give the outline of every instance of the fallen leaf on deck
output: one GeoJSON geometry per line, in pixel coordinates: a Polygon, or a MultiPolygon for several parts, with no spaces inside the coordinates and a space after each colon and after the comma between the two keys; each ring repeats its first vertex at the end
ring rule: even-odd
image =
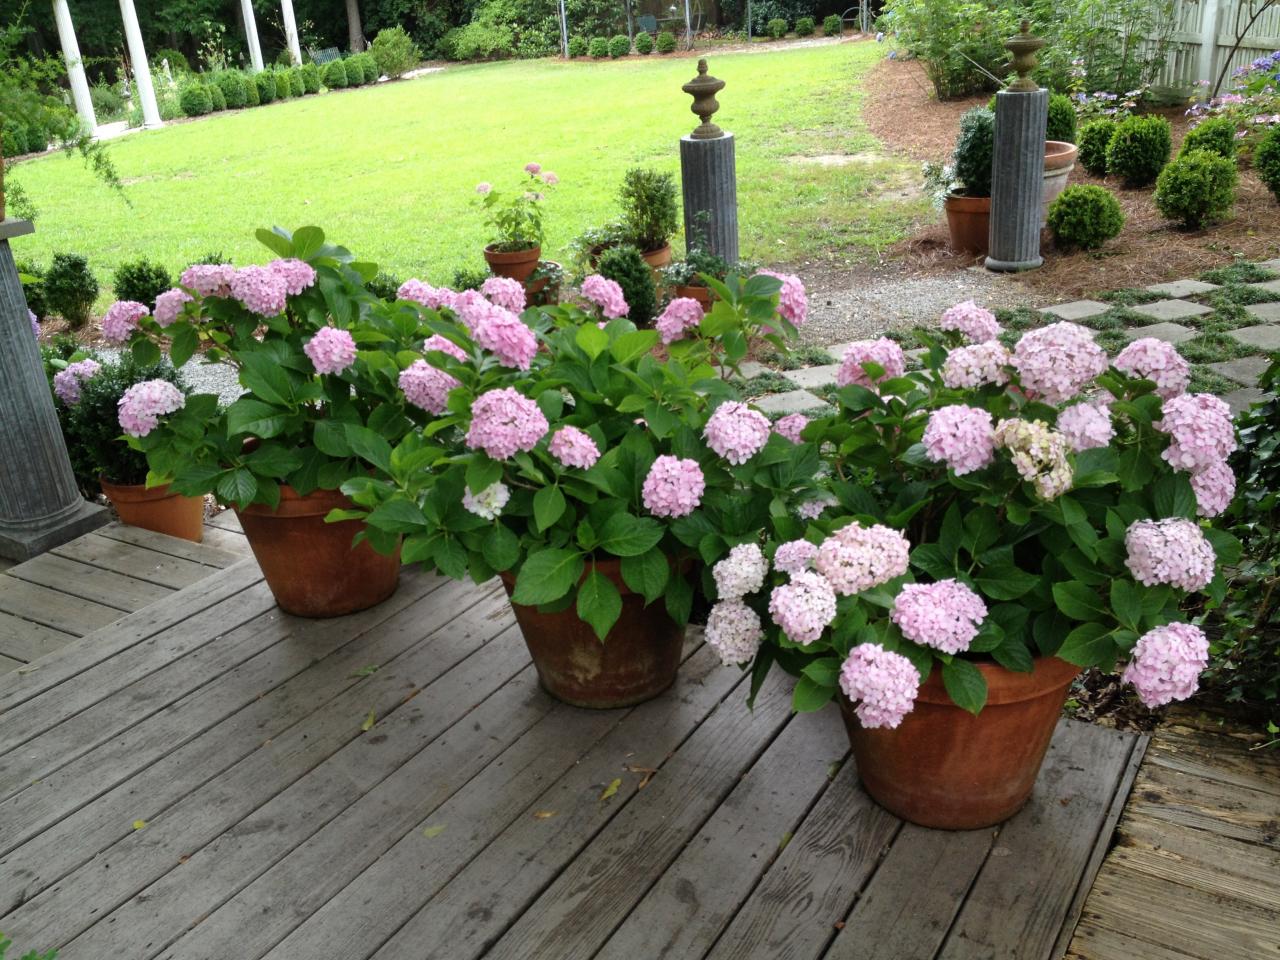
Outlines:
{"type": "Polygon", "coordinates": [[[791,840],[793,835],[792,832],[788,831],[783,836],[778,847],[778,852],[780,853],[784,850],[791,840]]]}
{"type": "Polygon", "coordinates": [[[146,820],[138,819],[133,822],[133,830],[141,830],[147,826],[146,820]]]}
{"type": "Polygon", "coordinates": [[[550,819],[556,815],[556,811],[545,810],[535,812],[534,818],[542,820],[550,819]]]}
{"type": "Polygon", "coordinates": [[[826,776],[829,781],[833,780],[842,767],[844,760],[835,760],[828,766],[826,776]]]}
{"type": "Polygon", "coordinates": [[[351,678],[359,678],[369,676],[376,672],[379,668],[379,664],[371,664],[360,668],[350,675],[351,678]]]}
{"type": "Polygon", "coordinates": [[[361,730],[365,732],[369,731],[372,728],[376,721],[375,709],[371,709],[361,726],[361,730]]]}
{"type": "Polygon", "coordinates": [[[615,795],[618,791],[622,783],[621,778],[616,778],[605,788],[599,798],[602,802],[606,801],[615,795]]]}
{"type": "Polygon", "coordinates": [[[446,826],[440,823],[439,825],[429,826],[423,830],[423,835],[428,838],[434,838],[443,832],[446,826]]]}

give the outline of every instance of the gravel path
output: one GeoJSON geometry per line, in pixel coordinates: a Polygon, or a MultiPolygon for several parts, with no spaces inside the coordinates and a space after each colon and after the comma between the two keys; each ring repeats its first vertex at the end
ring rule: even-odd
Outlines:
{"type": "MultiPolygon", "coordinates": [[[[215,364],[203,362],[197,358],[190,361],[181,369],[182,377],[193,393],[216,393],[221,403],[225,405],[234,401],[245,391],[238,381],[236,370],[231,366],[219,363],[215,364]]],[[[93,351],[104,359],[116,359],[120,353],[118,349],[98,346],[93,351]]]]}

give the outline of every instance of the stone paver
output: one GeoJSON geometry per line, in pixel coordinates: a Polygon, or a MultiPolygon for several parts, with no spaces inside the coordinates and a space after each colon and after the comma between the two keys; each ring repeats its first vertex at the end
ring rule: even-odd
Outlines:
{"type": "Polygon", "coordinates": [[[1159,321],[1174,321],[1206,314],[1212,312],[1212,308],[1203,305],[1181,300],[1172,299],[1158,301],[1149,304],[1137,305],[1131,309],[1135,312],[1159,321]]]}
{"type": "Polygon", "coordinates": [[[1280,272],[1280,258],[1277,258],[1259,263],[1258,265],[1262,268],[1280,272]]]}
{"type": "Polygon", "coordinates": [[[1244,387],[1226,395],[1222,398],[1229,406],[1233,414],[1240,414],[1251,406],[1265,397],[1265,392],[1255,387],[1244,387]]]}
{"type": "Polygon", "coordinates": [[[831,385],[836,383],[836,376],[841,367],[840,363],[786,371],[785,376],[799,387],[806,389],[812,389],[831,385]]]}
{"type": "Polygon", "coordinates": [[[1265,322],[1276,323],[1280,323],[1280,302],[1263,303],[1246,305],[1245,310],[1254,317],[1265,322]]]}
{"type": "Polygon", "coordinates": [[[1247,346],[1266,352],[1280,351],[1280,325],[1265,324],[1230,331],[1230,335],[1239,342],[1247,346]]]}
{"type": "Polygon", "coordinates": [[[1171,298],[1181,298],[1209,292],[1219,288],[1216,284],[1190,279],[1186,279],[1150,285],[1144,288],[1151,292],[1161,294],[1171,298]]]}
{"type": "Polygon", "coordinates": [[[753,361],[744,361],[739,366],[739,371],[743,377],[749,379],[771,371],[771,368],[761,363],[753,361]]]}
{"type": "Polygon", "coordinates": [[[1110,304],[1092,300],[1079,300],[1071,302],[1040,308],[1039,312],[1051,315],[1061,320],[1073,321],[1090,318],[1104,313],[1111,309],[1110,304]]]}
{"type": "Polygon", "coordinates": [[[845,353],[855,340],[827,345],[824,350],[837,361],[843,360],[845,353]]]}
{"type": "MultiPolygon", "coordinates": [[[[1267,281],[1250,285],[1280,295],[1280,279],[1276,280],[1267,281]]],[[[1279,267],[1274,268],[1280,270],[1279,267]]]]}
{"type": "Polygon", "coordinates": [[[768,415],[782,415],[830,407],[822,399],[805,390],[796,390],[784,393],[767,395],[751,402],[756,408],[768,415]]]}
{"type": "Polygon", "coordinates": [[[1251,387],[1256,386],[1261,375],[1269,367],[1269,362],[1266,358],[1258,356],[1252,356],[1243,358],[1207,364],[1207,367],[1222,376],[1242,385],[1251,387]]]}
{"type": "Polygon", "coordinates": [[[1165,322],[1142,327],[1127,328],[1124,332],[1130,340],[1151,337],[1176,345],[1190,339],[1196,335],[1196,331],[1183,325],[1170,322],[1165,322]]]}

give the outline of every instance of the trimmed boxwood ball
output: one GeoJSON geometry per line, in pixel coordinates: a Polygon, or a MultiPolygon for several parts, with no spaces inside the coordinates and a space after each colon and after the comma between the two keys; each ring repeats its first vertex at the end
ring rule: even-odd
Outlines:
{"type": "Polygon", "coordinates": [[[261,104],[261,99],[258,86],[253,75],[243,75],[245,82],[245,100],[246,106],[253,107],[261,104]]]}
{"type": "Polygon", "coordinates": [[[1107,150],[1114,135],[1117,125],[1112,119],[1096,119],[1084,124],[1079,132],[1077,144],[1080,163],[1089,174],[1098,177],[1105,177],[1107,173],[1107,150]]]}
{"type": "Polygon", "coordinates": [[[815,22],[813,17],[805,16],[797,19],[795,30],[797,36],[801,37],[812,36],[815,32],[815,22]]]}
{"type": "Polygon", "coordinates": [[[302,97],[307,91],[300,67],[292,67],[287,70],[288,73],[292,97],[302,97]]]}
{"type": "Polygon", "coordinates": [[[380,73],[392,79],[397,78],[415,67],[422,59],[422,52],[413,39],[401,26],[381,29],[373,41],[369,51],[374,59],[380,73]]]}
{"type": "Polygon", "coordinates": [[[113,280],[114,299],[135,301],[153,308],[157,296],[173,287],[172,279],[168,271],[161,265],[145,258],[123,263],[115,272],[113,280]]]}
{"type": "Polygon", "coordinates": [[[581,36],[574,36],[569,39],[568,46],[568,56],[571,58],[578,58],[587,55],[588,51],[588,43],[587,39],[581,36]]]}
{"type": "Polygon", "coordinates": [[[274,76],[276,88],[276,98],[281,101],[289,99],[292,95],[292,86],[287,68],[283,68],[277,67],[272,71],[274,76]]]}
{"type": "Polygon", "coordinates": [[[609,41],[603,37],[593,37],[590,41],[588,50],[589,56],[595,59],[603,59],[608,57],[609,51],[609,41]]]}
{"type": "Polygon", "coordinates": [[[824,36],[839,36],[842,32],[842,20],[840,16],[836,14],[830,14],[824,18],[822,27],[824,36]]]}
{"type": "Polygon", "coordinates": [[[1077,130],[1075,109],[1069,97],[1062,94],[1054,94],[1049,98],[1047,120],[1046,139],[1056,141],[1075,143],[1077,130]]]}
{"type": "Polygon", "coordinates": [[[1166,219],[1181,221],[1184,226],[1194,229],[1224,217],[1234,204],[1237,172],[1234,162],[1205,149],[1197,149],[1180,156],[1165,167],[1158,177],[1155,195],[1156,206],[1166,219]]]}
{"type": "Polygon", "coordinates": [[[190,117],[202,116],[211,112],[212,108],[212,101],[207,87],[199,82],[191,82],[182,88],[179,94],[179,105],[184,115],[190,117]]]}
{"type": "Polygon", "coordinates": [[[252,76],[258,89],[260,104],[269,104],[275,100],[277,96],[275,77],[273,71],[265,70],[252,76]]]}
{"type": "Polygon", "coordinates": [[[1236,126],[1232,121],[1224,117],[1213,117],[1204,120],[1188,132],[1180,147],[1179,156],[1187,154],[1194,150],[1204,149],[1228,159],[1234,159],[1236,155],[1236,126]]]}
{"type": "Polygon", "coordinates": [[[225,97],[220,87],[215,83],[209,83],[205,85],[210,97],[211,107],[212,111],[216,112],[225,110],[227,107],[225,97]]]}
{"type": "Polygon", "coordinates": [[[990,109],[975,107],[963,114],[960,121],[960,130],[953,156],[954,173],[963,186],[963,195],[973,197],[986,197],[991,195],[991,188],[994,142],[994,114],[990,109]]]}
{"type": "Polygon", "coordinates": [[[656,42],[656,49],[659,54],[667,54],[676,51],[676,39],[674,33],[664,30],[658,34],[656,42]]]}
{"type": "Polygon", "coordinates": [[[348,82],[346,66],[342,60],[333,60],[324,66],[322,76],[324,86],[330,89],[340,89],[347,86],[348,82]]]}
{"type": "Polygon", "coordinates": [[[50,312],[60,315],[73,329],[84,326],[99,292],[99,285],[84,255],[55,253],[42,281],[45,301],[50,312]]]}
{"type": "Polygon", "coordinates": [[[770,37],[774,39],[782,39],[787,34],[787,20],[780,18],[776,18],[768,21],[767,26],[767,31],[770,37]]]}
{"type": "Polygon", "coordinates": [[[365,84],[364,73],[362,63],[357,59],[357,55],[352,55],[345,58],[344,63],[347,80],[347,86],[352,88],[361,86],[365,84]]]}
{"type": "Polygon", "coordinates": [[[302,78],[304,86],[304,90],[306,94],[315,94],[319,93],[321,86],[321,76],[319,67],[314,63],[308,63],[299,68],[300,74],[302,78]]]}
{"type": "Polygon", "coordinates": [[[239,109],[245,107],[247,102],[246,81],[243,74],[235,70],[222,70],[213,74],[213,81],[221,91],[228,109],[239,109]]]}
{"type": "Polygon", "coordinates": [[[353,59],[358,60],[363,73],[363,79],[366,84],[376,83],[380,76],[380,72],[376,60],[371,53],[365,51],[356,55],[353,59]]]}
{"type": "Polygon", "coordinates": [[[638,55],[649,55],[652,51],[654,47],[654,41],[652,35],[647,32],[642,31],[635,37],[635,50],[638,55]]]}
{"type": "Polygon", "coordinates": [[[598,271],[601,275],[618,283],[629,306],[628,318],[639,327],[644,328],[650,326],[657,311],[657,299],[653,273],[637,248],[630,245],[621,245],[607,250],[600,257],[598,271]]]}
{"type": "Polygon", "coordinates": [[[615,59],[627,56],[630,52],[631,46],[631,39],[625,35],[615,35],[609,42],[609,56],[615,59]]]}
{"type": "Polygon", "coordinates": [[[1280,203],[1280,127],[1274,127],[1261,140],[1255,151],[1253,162],[1254,169],[1259,178],[1280,203]]]}
{"type": "Polygon", "coordinates": [[[1153,115],[1128,117],[1118,124],[1107,150],[1107,170],[1109,175],[1120,177],[1127,187],[1142,187],[1154,182],[1169,160],[1171,152],[1171,130],[1169,122],[1165,118],[1153,115]]]}
{"type": "Polygon", "coordinates": [[[1070,185],[1051,204],[1048,214],[1048,224],[1059,246],[1095,249],[1120,233],[1125,221],[1124,213],[1115,197],[1103,187],[1092,185],[1070,185]]]}

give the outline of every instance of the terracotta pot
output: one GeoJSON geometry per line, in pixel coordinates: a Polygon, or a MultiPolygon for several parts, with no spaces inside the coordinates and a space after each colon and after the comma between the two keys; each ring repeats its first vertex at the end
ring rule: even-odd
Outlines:
{"type": "Polygon", "coordinates": [[[944,203],[950,235],[950,245],[954,251],[976,254],[987,254],[989,246],[990,197],[947,196],[944,203]]]}
{"type": "Polygon", "coordinates": [[[675,286],[674,291],[674,296],[696,299],[702,306],[704,314],[711,312],[713,300],[711,291],[708,287],[698,286],[675,286]]]}
{"type": "Polygon", "coordinates": [[[988,682],[988,702],[977,717],[950,702],[936,666],[920,689],[914,709],[896,729],[862,729],[846,697],[840,696],[841,709],[863,786],[879,804],[899,817],[923,826],[947,829],[971,829],[995,825],[1016,813],[1030,796],[1071,684],[1081,668],[1056,658],[1038,658],[1031,673],[1017,673],[994,664],[976,664],[988,682]]]}
{"type": "Polygon", "coordinates": [[[359,520],[326,524],[324,519],[331,509],[350,509],[354,504],[339,491],[317,490],[303,497],[286,485],[281,485],[281,499],[275,511],[259,504],[235,510],[250,546],[279,607],[287,612],[304,617],[318,618],[338,616],[371,607],[390,596],[396,589],[400,564],[399,551],[389,557],[378,553],[365,541],[352,548],[352,539],[364,526],[359,520]]]}
{"type": "MultiPolygon", "coordinates": [[[[530,281],[526,281],[526,302],[530,305],[553,305],[558,302],[560,289],[559,282],[553,286],[548,286],[549,280],[544,276],[530,281]]],[[[562,265],[552,261],[547,261],[546,264],[553,264],[558,267],[562,265]]]]}
{"type": "Polygon", "coordinates": [[[202,497],[185,496],[172,492],[168,484],[148,489],[145,485],[119,485],[100,477],[99,482],[104,494],[111,502],[123,523],[197,543],[202,541],[204,513],[204,502],[202,497]]]}
{"type": "Polygon", "coordinates": [[[1046,227],[1049,206],[1064,189],[1078,154],[1078,149],[1075,144],[1058,141],[1046,141],[1045,165],[1043,179],[1041,228],[1046,227]]]}
{"type": "Polygon", "coordinates": [[[484,256],[492,273],[496,276],[508,277],[524,283],[535,270],[540,259],[541,246],[513,252],[498,252],[490,245],[484,249],[484,256]]]}
{"type": "Polygon", "coordinates": [[[669,242],[654,250],[642,252],[642,256],[645,261],[655,273],[672,262],[672,252],[669,242]]]}
{"type": "MultiPolygon", "coordinates": [[[[554,697],[576,706],[597,709],[626,707],[654,698],[674,683],[680,662],[684,631],[668,615],[661,599],[646,607],[642,596],[633,593],[621,579],[619,559],[600,559],[595,567],[614,583],[622,597],[622,614],[602,644],[590,625],[579,619],[573,606],[557,613],[541,613],[534,607],[511,603],[543,688],[554,697]]],[[[507,571],[500,574],[509,598],[515,586],[515,576],[507,571]]]]}

